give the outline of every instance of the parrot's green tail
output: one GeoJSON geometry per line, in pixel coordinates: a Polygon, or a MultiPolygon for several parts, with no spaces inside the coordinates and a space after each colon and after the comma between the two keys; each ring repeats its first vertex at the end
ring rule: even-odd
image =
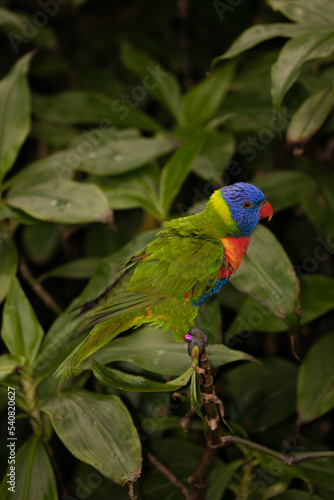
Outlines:
{"type": "Polygon", "coordinates": [[[99,349],[108,343],[124,330],[124,326],[123,321],[118,317],[116,322],[115,318],[101,324],[96,325],[90,333],[72,352],[62,363],[55,372],[55,376],[60,378],[57,389],[57,394],[59,395],[64,384],[72,375],[78,375],[82,370],[79,369],[80,365],[91,355],[99,349]]]}

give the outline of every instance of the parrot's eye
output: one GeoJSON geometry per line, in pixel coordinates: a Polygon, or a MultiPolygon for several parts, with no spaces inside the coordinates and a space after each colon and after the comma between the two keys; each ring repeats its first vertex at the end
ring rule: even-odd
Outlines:
{"type": "Polygon", "coordinates": [[[245,202],[244,202],[242,206],[247,209],[248,208],[250,208],[252,204],[250,203],[252,202],[247,201],[245,202]]]}

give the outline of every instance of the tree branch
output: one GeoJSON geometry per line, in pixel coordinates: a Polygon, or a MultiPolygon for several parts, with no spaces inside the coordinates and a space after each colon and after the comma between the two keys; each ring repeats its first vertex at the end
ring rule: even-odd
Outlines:
{"type": "Polygon", "coordinates": [[[187,488],[183,482],[178,479],[173,472],[172,472],[162,463],[150,452],[146,451],[147,458],[151,464],[155,467],[174,485],[182,494],[186,500],[191,500],[192,498],[191,491],[187,488]]]}

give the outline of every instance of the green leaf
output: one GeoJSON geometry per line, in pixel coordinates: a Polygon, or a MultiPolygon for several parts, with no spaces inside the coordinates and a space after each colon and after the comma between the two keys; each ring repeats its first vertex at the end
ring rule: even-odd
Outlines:
{"type": "Polygon", "coordinates": [[[311,494],[312,493],[306,491],[296,490],[289,489],[289,490],[285,492],[282,494],[275,496],[276,500],[323,500],[323,498],[317,495],[311,494]]]}
{"type": "Polygon", "coordinates": [[[111,219],[111,214],[107,200],[104,194],[96,185],[90,184],[85,184],[69,180],[64,180],[60,182],[52,182],[41,184],[21,186],[15,187],[8,192],[7,199],[7,203],[11,206],[20,209],[36,219],[52,222],[71,224],[93,222],[91,221],[107,222],[111,219]]]}
{"type": "Polygon", "coordinates": [[[314,59],[328,57],[334,50],[334,34],[332,29],[318,29],[292,39],[285,44],[276,63],[272,66],[272,86],[271,91],[274,107],[278,109],[286,93],[296,80],[300,72],[301,66],[307,61],[314,59]]]}
{"type": "Polygon", "coordinates": [[[43,337],[43,330],[38,321],[33,310],[20,285],[16,277],[13,277],[9,291],[4,305],[1,337],[11,354],[23,356],[27,361],[29,366],[32,365],[43,337]]]}
{"type": "Polygon", "coordinates": [[[313,28],[317,25],[320,27],[329,27],[333,26],[334,10],[333,2],[330,0],[316,0],[318,1],[311,0],[267,0],[272,9],[280,12],[292,21],[299,23],[303,23],[308,25],[310,30],[312,26],[313,28]]]}
{"type": "Polygon", "coordinates": [[[161,212],[167,217],[171,205],[174,199],[177,195],[189,173],[193,163],[203,144],[205,137],[205,132],[201,131],[198,131],[191,136],[173,155],[164,167],[161,175],[160,192],[160,198],[161,212]]]}
{"type": "Polygon", "coordinates": [[[0,227],[0,302],[2,302],[7,294],[12,278],[16,272],[18,261],[18,257],[16,248],[14,243],[9,233],[5,229],[1,224],[0,227]]]}
{"type": "Polygon", "coordinates": [[[61,240],[59,228],[55,224],[46,223],[44,224],[37,224],[26,226],[23,229],[22,239],[24,244],[24,247],[27,257],[33,261],[39,264],[47,262],[61,249],[61,240]]]}
{"type": "MultiPolygon", "coordinates": [[[[326,458],[328,459],[312,460],[306,461],[300,464],[299,467],[301,469],[306,473],[308,478],[312,481],[312,483],[331,492],[334,492],[334,474],[333,476],[334,458],[326,458]]],[[[332,494],[328,497],[325,497],[331,499],[333,495],[332,494]]]]}
{"type": "Polygon", "coordinates": [[[0,357],[0,380],[4,379],[9,375],[13,373],[17,366],[23,366],[25,361],[24,357],[10,354],[2,354],[0,357]]]}
{"type": "Polygon", "coordinates": [[[252,296],[266,307],[271,312],[285,321],[289,328],[294,329],[298,326],[300,320],[299,303],[299,284],[291,263],[284,250],[275,237],[268,229],[263,226],[258,226],[255,230],[245,257],[243,263],[235,274],[231,278],[232,284],[239,290],[252,296]]]}
{"type": "MultiPolygon", "coordinates": [[[[301,320],[301,325],[306,324],[321,316],[329,311],[333,308],[334,298],[334,280],[328,277],[321,275],[306,275],[301,281],[300,298],[301,320]]],[[[276,332],[287,330],[287,326],[282,319],[272,314],[260,303],[251,297],[248,297],[241,306],[236,317],[233,322],[228,328],[228,337],[247,331],[276,332]]]]}
{"type": "MultiPolygon", "coordinates": [[[[180,375],[186,371],[189,367],[189,356],[187,350],[187,344],[184,342],[175,342],[172,334],[160,331],[151,327],[142,328],[128,336],[116,339],[108,345],[98,351],[94,354],[94,358],[100,363],[105,364],[116,361],[125,361],[133,364],[153,373],[164,375],[180,375]]],[[[254,358],[240,351],[230,349],[224,345],[218,344],[208,344],[207,351],[211,366],[214,368],[231,362],[243,360],[255,361],[254,358]]],[[[87,368],[91,366],[92,360],[88,360],[83,366],[87,368]]]]}
{"type": "Polygon", "coordinates": [[[213,298],[208,301],[203,303],[199,309],[199,312],[195,322],[195,326],[207,334],[209,344],[217,344],[221,343],[222,339],[222,320],[221,309],[217,298],[213,298]]]}
{"type": "Polygon", "coordinates": [[[30,116],[31,112],[30,101],[30,93],[27,80],[27,74],[33,53],[29,53],[19,59],[8,74],[0,82],[0,178],[0,182],[12,166],[16,159],[20,149],[25,140],[28,135],[30,128],[30,116]]]}
{"type": "Polygon", "coordinates": [[[81,158],[75,169],[97,175],[119,175],[138,168],[170,152],[173,148],[172,142],[163,135],[159,135],[149,138],[141,137],[122,140],[118,138],[112,139],[97,147],[90,153],[81,158]]]}
{"type": "Polygon", "coordinates": [[[95,467],[100,473],[119,484],[135,481],[141,474],[141,447],[137,432],[130,415],[120,398],[114,395],[108,395],[94,394],[84,390],[74,390],[65,392],[59,397],[50,400],[41,407],[49,416],[53,427],[62,442],[76,458],[95,467]]]}
{"type": "Polygon", "coordinates": [[[306,174],[296,171],[278,171],[269,173],[260,178],[256,178],[251,182],[260,189],[264,194],[273,207],[274,215],[279,211],[287,208],[304,201],[311,194],[316,191],[316,184],[312,178],[306,174]]]}
{"type": "Polygon", "coordinates": [[[217,61],[234,57],[264,41],[277,37],[283,37],[288,38],[297,36],[309,32],[312,28],[309,26],[305,26],[286,23],[273,23],[275,24],[257,25],[253,26],[244,31],[233,43],[229,49],[225,53],[214,60],[217,61]]]}
{"type": "Polygon", "coordinates": [[[45,273],[38,278],[39,282],[46,280],[44,279],[64,277],[70,279],[86,279],[90,278],[95,272],[98,266],[102,260],[100,257],[86,257],[88,258],[77,259],[70,262],[65,263],[45,273]]]}
{"type": "Polygon", "coordinates": [[[208,134],[198,155],[192,165],[192,171],[194,172],[200,177],[210,182],[220,183],[223,172],[228,165],[235,152],[236,146],[235,136],[228,132],[215,132],[215,131],[208,134]]]}
{"type": "Polygon", "coordinates": [[[147,91],[156,99],[178,120],[179,118],[181,106],[181,97],[179,84],[175,76],[167,72],[160,64],[145,53],[126,42],[121,43],[121,59],[126,68],[127,68],[139,77],[142,81],[142,88],[147,91]]]}
{"type": "Polygon", "coordinates": [[[334,334],[331,333],[320,340],[311,348],[301,366],[299,371],[297,387],[297,402],[299,414],[299,418],[301,422],[307,422],[315,419],[326,413],[334,407],[334,373],[332,369],[332,361],[334,358],[334,334]]]}
{"type": "Polygon", "coordinates": [[[211,500],[222,500],[225,492],[231,480],[235,473],[243,464],[243,460],[237,460],[228,464],[222,463],[218,464],[210,473],[208,479],[208,484],[207,488],[206,497],[211,500]]]}
{"type": "Polygon", "coordinates": [[[195,128],[207,122],[218,110],[223,101],[234,74],[235,61],[226,63],[214,71],[211,75],[206,77],[190,89],[183,97],[183,110],[181,118],[181,126],[187,128],[195,128]]]}
{"type": "Polygon", "coordinates": [[[263,432],[286,420],[294,414],[295,410],[297,367],[288,360],[272,357],[268,359],[261,360],[261,365],[253,363],[235,367],[228,373],[224,382],[224,386],[232,400],[229,417],[231,420],[235,420],[246,428],[251,433],[263,432]]]}
{"type": "Polygon", "coordinates": [[[304,144],[315,134],[325,121],[333,106],[333,90],[332,86],[327,86],[316,92],[307,99],[302,104],[294,115],[287,129],[287,141],[290,146],[299,146],[304,144]]]}
{"type": "Polygon", "coordinates": [[[39,500],[58,500],[57,488],[53,470],[46,452],[43,445],[42,440],[39,436],[32,435],[24,444],[17,453],[15,461],[15,486],[14,493],[8,489],[10,485],[6,481],[10,479],[7,475],[10,471],[10,465],[9,465],[0,487],[0,496],[2,500],[11,500],[15,499],[26,500],[38,499],[39,500]]]}
{"type": "Polygon", "coordinates": [[[206,421],[201,411],[202,397],[199,384],[198,375],[196,370],[194,370],[191,377],[190,392],[190,397],[191,403],[198,416],[200,417],[202,421],[205,426],[207,425],[206,421]]]}
{"type": "Polygon", "coordinates": [[[157,165],[145,166],[133,172],[118,176],[106,178],[98,178],[92,179],[102,188],[108,199],[110,207],[114,210],[121,210],[140,207],[154,215],[157,219],[161,219],[160,207],[158,198],[160,178],[160,169],[157,165]]]}
{"type": "Polygon", "coordinates": [[[165,383],[155,381],[144,378],[146,377],[132,375],[121,371],[105,367],[96,361],[93,361],[92,366],[93,372],[99,383],[103,385],[112,387],[120,390],[134,392],[168,392],[177,390],[181,387],[187,385],[194,370],[195,369],[191,367],[185,372],[177,378],[165,383]]]}
{"type": "Polygon", "coordinates": [[[123,127],[137,127],[141,129],[152,131],[157,131],[162,128],[157,122],[142,111],[134,108],[124,103],[119,99],[113,99],[101,92],[95,91],[85,91],[70,91],[64,92],[50,96],[33,95],[32,104],[34,114],[41,120],[51,123],[63,125],[86,124],[99,124],[102,131],[115,125],[123,127]]]}

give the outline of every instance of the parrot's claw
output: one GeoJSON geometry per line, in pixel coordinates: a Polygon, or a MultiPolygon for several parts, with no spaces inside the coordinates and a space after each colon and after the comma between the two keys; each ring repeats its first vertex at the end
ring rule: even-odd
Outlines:
{"type": "Polygon", "coordinates": [[[208,343],[208,341],[207,337],[200,329],[196,328],[191,328],[188,333],[185,337],[186,342],[188,342],[188,352],[189,356],[192,356],[192,352],[194,347],[197,346],[199,350],[199,355],[203,354],[208,343]]]}

